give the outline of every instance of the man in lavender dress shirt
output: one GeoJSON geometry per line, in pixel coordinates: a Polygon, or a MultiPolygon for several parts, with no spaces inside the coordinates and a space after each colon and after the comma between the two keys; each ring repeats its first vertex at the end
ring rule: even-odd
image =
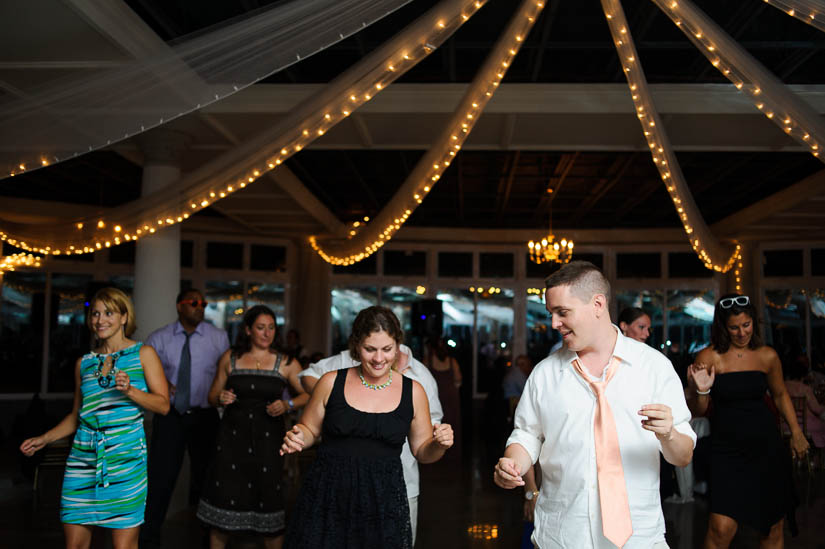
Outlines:
{"type": "Polygon", "coordinates": [[[148,464],[148,490],[145,520],[140,532],[140,548],[160,547],[161,530],[186,450],[189,454],[191,475],[189,504],[198,502],[207,465],[213,452],[219,418],[216,409],[210,407],[207,400],[208,392],[216,372],[219,358],[229,347],[227,332],[203,321],[206,302],[200,290],[190,289],[177,296],[178,320],[151,333],[146,341],[159,355],[169,387],[172,406],[168,415],[154,417],[148,464]],[[188,380],[183,377],[188,368],[188,380]]]}

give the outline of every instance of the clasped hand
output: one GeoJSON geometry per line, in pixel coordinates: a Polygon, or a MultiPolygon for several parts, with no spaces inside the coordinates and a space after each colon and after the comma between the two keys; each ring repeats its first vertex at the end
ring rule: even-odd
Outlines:
{"type": "Polygon", "coordinates": [[[280,451],[280,455],[296,453],[302,451],[305,443],[302,429],[296,424],[290,430],[285,433],[284,440],[280,451]]]}
{"type": "Polygon", "coordinates": [[[235,402],[237,398],[233,390],[222,390],[219,395],[219,401],[222,406],[227,406],[235,402]]]}

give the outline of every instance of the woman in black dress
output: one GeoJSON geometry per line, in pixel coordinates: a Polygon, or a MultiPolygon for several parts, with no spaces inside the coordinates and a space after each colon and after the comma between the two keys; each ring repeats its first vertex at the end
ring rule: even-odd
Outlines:
{"type": "Polygon", "coordinates": [[[724,548],[729,546],[740,523],[749,524],[761,533],[760,547],[783,547],[783,518],[795,505],[790,460],[781,438],[777,423],[764,398],[767,389],[777,408],[791,428],[791,449],[798,457],[807,453],[808,443],[797,423],[797,418],[783,382],[782,369],[777,353],[770,347],[763,345],[758,334],[755,309],[748,296],[732,294],[722,297],[716,305],[711,330],[711,345],[700,352],[688,370],[690,393],[687,402],[694,416],[704,415],[712,399],[711,513],[704,548],[724,548]]]}
{"type": "Polygon", "coordinates": [[[197,513],[198,518],[210,526],[210,547],[218,549],[225,546],[231,532],[247,531],[263,535],[267,549],[282,548],[285,527],[284,504],[284,488],[281,482],[283,463],[279,448],[285,432],[284,417],[286,412],[303,406],[309,398],[302,388],[297,375],[301,370],[299,363],[276,351],[273,346],[276,332],[275,313],[266,306],[258,305],[249,309],[243,318],[243,329],[239,332],[235,346],[222,356],[209,395],[210,405],[225,407],[219,430],[215,457],[208,471],[197,513]],[[293,399],[281,400],[285,386],[291,386],[297,394],[293,399]]]}
{"type": "Polygon", "coordinates": [[[453,443],[452,430],[448,424],[431,425],[427,396],[419,383],[393,372],[403,334],[397,318],[388,308],[371,307],[361,311],[355,319],[349,341],[351,357],[360,357],[360,365],[327,373],[318,381],[301,421],[284,438],[282,453],[298,452],[312,445],[323,434],[317,457],[304,479],[290,522],[286,538],[286,547],[293,548],[406,549],[412,546],[408,503],[400,458],[402,444],[408,437],[412,454],[423,464],[438,460],[453,443]]]}

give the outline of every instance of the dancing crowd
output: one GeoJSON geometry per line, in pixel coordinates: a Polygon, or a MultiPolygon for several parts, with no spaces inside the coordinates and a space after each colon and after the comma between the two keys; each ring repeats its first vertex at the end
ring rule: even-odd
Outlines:
{"type": "MultiPolygon", "coordinates": [[[[277,348],[276,314],[262,304],[247,309],[237,339],[230,345],[226,332],[204,321],[205,298],[198,290],[184,291],[176,300],[178,320],[153,332],[144,343],[131,339],[137,325],[130,297],[116,288],[103,288],[90,300],[87,321],[93,340],[92,350],[76,362],[73,410],[51,430],[23,442],[19,449],[28,457],[58,439],[74,435],[66,465],[60,508],[67,548],[89,548],[95,525],[110,530],[114,548],[160,547],[162,528],[186,452],[189,456],[192,480],[189,497],[214,549],[224,547],[234,532],[256,533],[271,548],[413,548],[418,514],[418,464],[441,460],[459,438],[451,426],[458,418],[461,371],[442,340],[434,338],[427,347],[424,366],[403,343],[403,329],[391,309],[374,306],[360,311],[352,325],[347,350],[303,367],[294,354],[277,348]],[[289,514],[286,509],[285,457],[318,446],[289,514]],[[143,431],[143,411],[153,412],[150,444],[143,431]],[[287,416],[299,418],[290,427],[287,416]]],[[[640,309],[623,312],[615,325],[609,316],[610,284],[591,263],[574,260],[546,279],[545,304],[563,344],[533,368],[527,357],[520,357],[507,382],[519,389],[508,394],[513,430],[494,469],[493,481],[503,489],[524,488],[535,548],[667,548],[660,493],[660,459],[680,469],[690,466],[697,438],[691,421],[709,414],[712,434],[709,524],[704,547],[729,547],[740,523],[757,529],[764,547],[782,547],[784,521],[795,505],[790,459],[807,453],[809,444],[798,424],[777,353],[760,341],[756,310],[749,296],[730,294],[716,301],[709,346],[698,353],[682,381],[667,356],[644,343],[650,334],[651,317],[640,309]],[[790,453],[767,402],[766,393],[788,426],[790,453]]]]}

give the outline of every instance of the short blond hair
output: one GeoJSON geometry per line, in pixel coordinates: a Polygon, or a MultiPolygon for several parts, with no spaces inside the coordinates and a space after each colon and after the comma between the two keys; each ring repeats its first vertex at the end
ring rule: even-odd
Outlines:
{"type": "Polygon", "coordinates": [[[106,287],[97,291],[89,303],[89,309],[87,313],[87,325],[92,331],[91,320],[91,312],[95,302],[101,302],[105,307],[111,311],[116,311],[120,314],[127,316],[127,321],[124,327],[124,333],[126,337],[129,337],[135,332],[137,328],[133,304],[129,296],[119,289],[112,287],[106,287]]]}

